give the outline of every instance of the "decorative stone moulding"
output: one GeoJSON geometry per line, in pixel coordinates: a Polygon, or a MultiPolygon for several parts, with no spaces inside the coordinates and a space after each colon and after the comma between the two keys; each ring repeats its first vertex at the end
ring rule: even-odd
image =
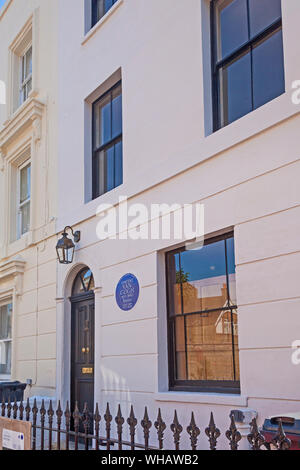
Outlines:
{"type": "Polygon", "coordinates": [[[2,161],[2,167],[5,156],[7,147],[23,132],[27,129],[31,127],[34,141],[36,142],[41,139],[42,129],[42,117],[45,106],[45,104],[33,97],[31,97],[17,110],[11,118],[4,123],[4,127],[0,133],[0,152],[2,156],[0,158],[0,170],[2,161]]]}
{"type": "Polygon", "coordinates": [[[16,295],[18,296],[22,295],[22,290],[23,276],[26,262],[21,258],[19,257],[14,259],[0,264],[0,286],[2,281],[12,281],[12,286],[15,290],[16,295]]]}

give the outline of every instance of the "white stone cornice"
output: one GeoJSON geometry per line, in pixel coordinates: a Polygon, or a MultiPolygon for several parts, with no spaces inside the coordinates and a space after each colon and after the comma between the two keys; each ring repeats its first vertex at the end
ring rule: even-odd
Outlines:
{"type": "Polygon", "coordinates": [[[15,258],[17,259],[10,260],[0,264],[0,282],[6,280],[4,281],[13,280],[13,286],[15,289],[16,295],[18,296],[22,294],[22,281],[26,262],[20,258],[15,258]]]}
{"type": "Polygon", "coordinates": [[[45,106],[42,102],[38,100],[34,97],[31,97],[17,110],[11,118],[4,123],[4,127],[0,133],[0,151],[4,154],[6,153],[5,150],[12,141],[22,132],[27,128],[32,127],[33,129],[35,141],[41,139],[41,122],[42,116],[45,106]]]}

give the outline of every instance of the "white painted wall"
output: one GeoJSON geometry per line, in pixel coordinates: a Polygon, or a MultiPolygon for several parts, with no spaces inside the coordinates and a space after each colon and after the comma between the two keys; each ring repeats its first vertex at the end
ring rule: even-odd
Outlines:
{"type": "MultiPolygon", "coordinates": [[[[299,46],[295,42],[299,4],[294,0],[282,1],[286,88],[285,94],[214,134],[210,134],[209,56],[204,46],[209,44],[207,18],[208,1],[190,0],[187,4],[179,0],[121,0],[111,14],[84,36],[84,2],[72,3],[72,14],[70,18],[71,0],[60,2],[59,51],[59,88],[61,111],[59,115],[59,195],[57,230],[70,223],[82,230],[82,238],[76,254],[76,262],[88,265],[93,271],[100,291],[96,296],[96,400],[115,403],[136,404],[138,414],[147,403],[152,413],[160,406],[170,420],[172,411],[176,406],[185,425],[192,409],[196,410],[202,428],[207,424],[210,410],[215,412],[219,427],[225,429],[230,408],[246,407],[258,410],[260,423],[265,416],[282,410],[291,411],[299,408],[300,394],[299,390],[300,368],[291,363],[291,345],[300,327],[299,303],[300,247],[300,213],[299,108],[291,102],[292,83],[300,74],[299,46]],[[130,202],[155,203],[205,203],[205,231],[208,235],[233,226],[235,234],[241,383],[241,397],[167,392],[166,338],[163,257],[159,253],[174,246],[166,241],[97,240],[95,211],[100,203],[118,204],[119,195],[128,195],[130,202]],[[86,98],[121,66],[123,102],[124,185],[93,201],[84,204],[84,162],[87,156],[84,105],[86,98]],[[132,311],[124,314],[116,305],[114,294],[118,279],[127,272],[131,272],[138,277],[141,288],[140,300],[132,311]],[[64,177],[72,167],[72,179],[64,177]]],[[[58,297],[63,296],[61,284],[67,273],[59,267],[58,297]]]]}

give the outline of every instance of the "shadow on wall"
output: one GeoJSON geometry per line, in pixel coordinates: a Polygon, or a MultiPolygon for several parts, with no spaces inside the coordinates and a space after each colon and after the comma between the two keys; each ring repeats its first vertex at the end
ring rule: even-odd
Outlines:
{"type": "Polygon", "coordinates": [[[125,378],[112,370],[102,366],[101,369],[101,381],[103,390],[109,393],[112,392],[113,394],[113,402],[122,404],[125,406],[124,411],[125,413],[127,406],[130,412],[130,407],[131,395],[125,378]]]}

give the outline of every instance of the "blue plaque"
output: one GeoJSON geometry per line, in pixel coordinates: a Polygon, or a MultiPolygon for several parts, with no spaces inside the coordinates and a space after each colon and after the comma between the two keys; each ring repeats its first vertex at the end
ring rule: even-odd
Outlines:
{"type": "Polygon", "coordinates": [[[136,277],[132,274],[128,273],[121,278],[116,288],[116,292],[115,294],[117,303],[120,309],[124,311],[128,311],[132,309],[136,304],[138,300],[139,296],[139,283],[136,277]]]}

